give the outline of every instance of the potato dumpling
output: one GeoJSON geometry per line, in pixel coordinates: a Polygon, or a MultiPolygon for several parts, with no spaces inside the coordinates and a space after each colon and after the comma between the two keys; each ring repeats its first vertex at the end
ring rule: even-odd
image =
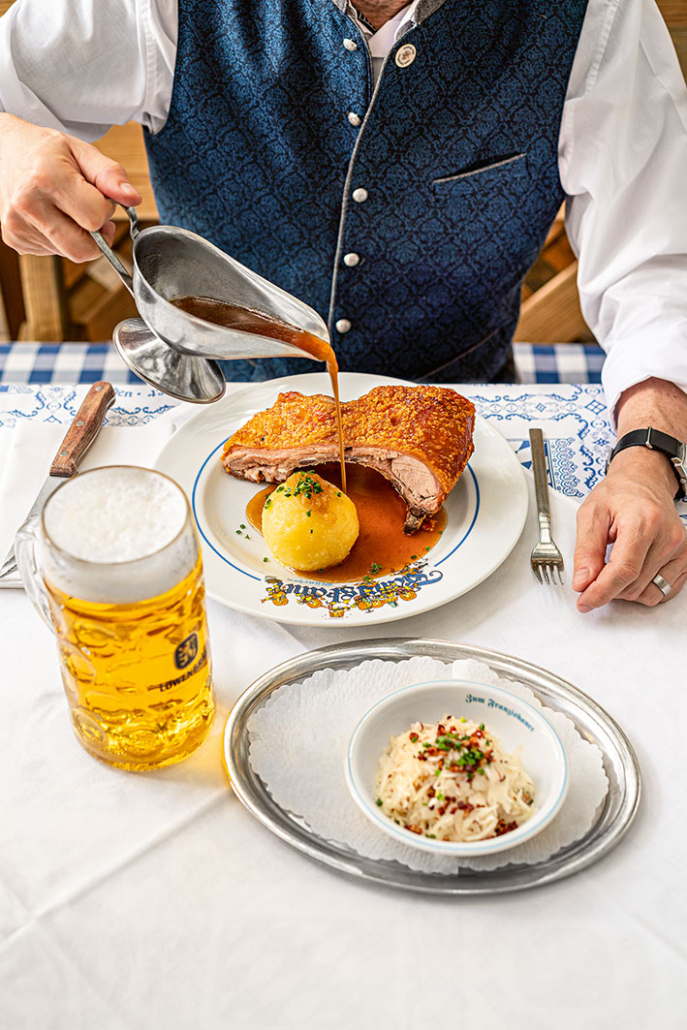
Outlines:
{"type": "Polygon", "coordinates": [[[262,519],[262,529],[265,541],[276,558],[288,567],[305,571],[319,570],[339,564],[347,557],[359,535],[359,524],[355,505],[341,490],[314,473],[295,472],[266,499],[262,519]]]}

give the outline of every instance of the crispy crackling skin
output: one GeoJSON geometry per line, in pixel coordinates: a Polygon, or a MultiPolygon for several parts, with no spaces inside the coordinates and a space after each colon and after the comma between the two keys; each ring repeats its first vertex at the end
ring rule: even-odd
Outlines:
{"type": "MultiPolygon", "coordinates": [[[[437,512],[464,470],[473,451],[474,407],[469,400],[449,388],[422,385],[377,387],[359,399],[342,405],[342,415],[346,461],[363,464],[376,469],[391,482],[409,506],[405,530],[412,533],[426,517],[437,512]]],[[[226,441],[221,461],[229,474],[257,482],[282,482],[295,468],[339,459],[334,399],[323,395],[306,396],[294,391],[281,394],[272,408],[257,414],[226,441]]]]}

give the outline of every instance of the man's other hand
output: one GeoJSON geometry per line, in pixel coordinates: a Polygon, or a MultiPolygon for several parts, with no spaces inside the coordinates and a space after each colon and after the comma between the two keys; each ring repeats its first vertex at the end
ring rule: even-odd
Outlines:
{"type": "MultiPolygon", "coordinates": [[[[622,599],[652,606],[675,596],[687,582],[687,533],[672,501],[679,483],[667,456],[661,452],[632,446],[620,452],[611,463],[606,477],[589,495],[578,511],[573,589],[579,592],[578,609],[583,613],[602,606],[614,599],[622,599]],[[667,598],[652,580],[659,573],[672,589],[667,598]],[[609,544],[613,544],[607,564],[606,553],[609,544]]],[[[618,438],[633,429],[652,426],[684,441],[687,427],[687,395],[675,385],[661,380],[650,379],[623,393],[618,409],[618,438]]]]}
{"type": "Polygon", "coordinates": [[[112,242],[115,230],[111,217],[115,209],[114,201],[129,206],[139,204],[142,198],[130,183],[124,168],[99,152],[96,148],[73,137],[53,130],[39,127],[8,114],[0,114],[0,221],[4,241],[21,254],[62,256],[78,263],[92,260],[101,254],[89,232],[100,230],[107,241],[112,242]]]}

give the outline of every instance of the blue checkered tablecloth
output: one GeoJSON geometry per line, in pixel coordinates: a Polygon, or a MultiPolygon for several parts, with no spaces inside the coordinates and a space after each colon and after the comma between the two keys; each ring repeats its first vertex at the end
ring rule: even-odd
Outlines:
{"type": "Polygon", "coordinates": [[[601,383],[601,371],[606,353],[597,345],[568,344],[546,345],[535,345],[517,342],[514,346],[515,363],[520,382],[524,384],[554,384],[558,383],[589,384],[601,383]]]}
{"type": "MultiPolygon", "coordinates": [[[[108,344],[65,343],[61,344],[11,343],[0,345],[0,389],[3,384],[83,384],[105,379],[114,384],[133,384],[141,381],[121,360],[112,346],[108,344]]],[[[563,344],[544,346],[519,343],[514,346],[516,366],[520,382],[527,384],[570,383],[599,383],[604,353],[597,345],[563,344]]]]}

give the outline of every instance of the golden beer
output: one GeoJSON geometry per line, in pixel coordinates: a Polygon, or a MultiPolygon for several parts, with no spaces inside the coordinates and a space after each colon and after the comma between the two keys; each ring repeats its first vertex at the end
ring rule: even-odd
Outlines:
{"type": "Polygon", "coordinates": [[[109,605],[82,601],[69,596],[46,582],[53,622],[57,634],[63,682],[70,704],[74,728],[85,748],[95,756],[125,769],[155,768],[178,761],[193,752],[206,737],[214,713],[201,564],[199,559],[194,569],[177,586],[160,596],[133,604],[109,605]]]}
{"type": "Polygon", "coordinates": [[[143,771],[171,764],[191,754],[206,738],[215,713],[205,608],[205,596],[200,549],[185,496],[175,483],[157,472],[120,466],[88,472],[64,484],[47,503],[40,536],[39,587],[58,642],[62,676],[78,741],[93,755],[119,768],[143,771]]]}

